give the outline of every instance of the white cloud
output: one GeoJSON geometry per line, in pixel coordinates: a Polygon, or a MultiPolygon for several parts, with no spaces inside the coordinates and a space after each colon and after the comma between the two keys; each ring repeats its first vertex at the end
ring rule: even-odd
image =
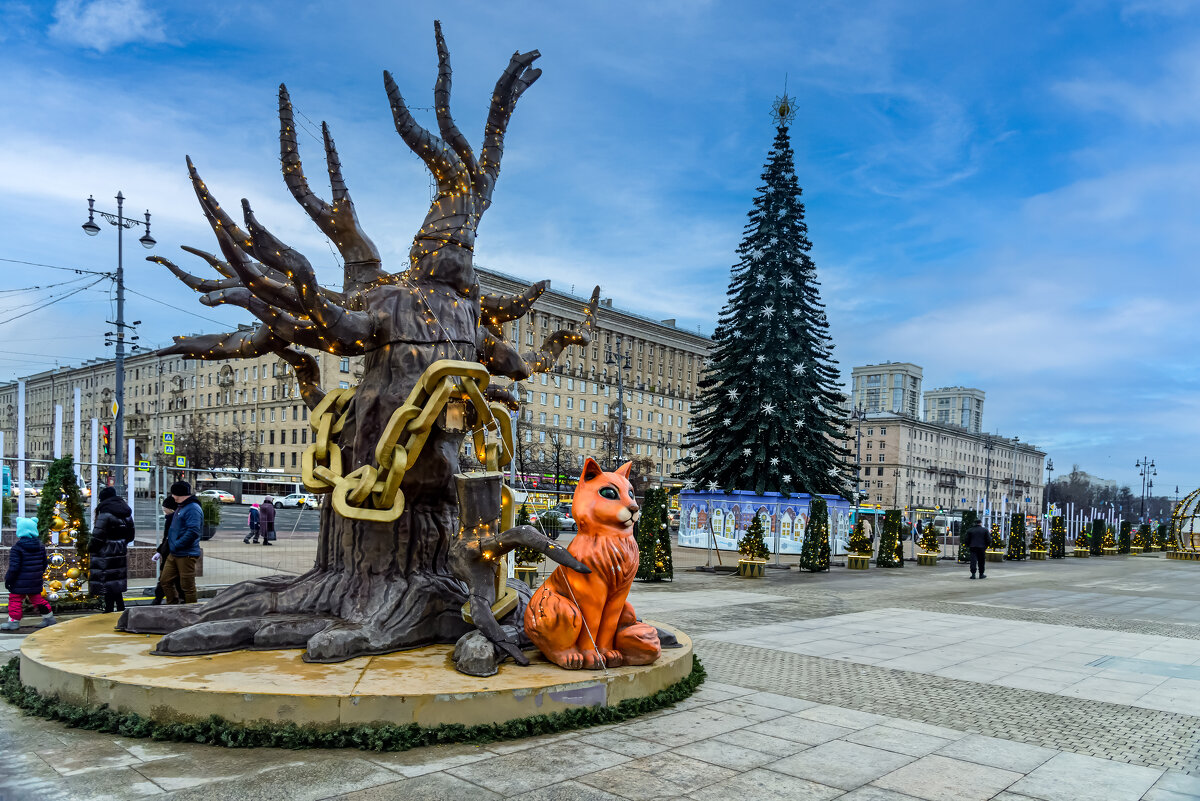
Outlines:
{"type": "Polygon", "coordinates": [[[1061,81],[1053,87],[1056,92],[1080,108],[1126,118],[1141,124],[1159,126],[1195,123],[1200,117],[1200,50],[1194,42],[1166,58],[1159,76],[1151,80],[1137,81],[1122,77],[1101,76],[1061,81]]]}
{"type": "Polygon", "coordinates": [[[166,39],[161,20],[155,12],[145,7],[141,0],[58,0],[53,11],[55,22],[48,28],[51,37],[83,46],[101,53],[134,42],[162,42],[166,39]]]}

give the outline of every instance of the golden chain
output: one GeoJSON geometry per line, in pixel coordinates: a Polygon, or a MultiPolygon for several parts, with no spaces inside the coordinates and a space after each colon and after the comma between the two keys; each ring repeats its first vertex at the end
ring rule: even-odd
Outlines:
{"type": "Polygon", "coordinates": [[[310,426],[314,432],[314,441],[303,454],[302,478],[307,491],[320,494],[331,493],[334,508],[344,518],[383,523],[395,521],[403,514],[405,501],[400,485],[408,468],[416,462],[435,422],[449,401],[466,399],[473,406],[477,420],[472,432],[476,453],[483,458],[488,470],[498,470],[510,462],[514,451],[511,422],[504,404],[487,402],[483,393],[491,379],[487,371],[480,363],[454,360],[438,360],[426,369],[403,404],[393,412],[374,450],[377,467],[366,464],[343,476],[342,453],[336,440],[347,421],[354,388],[331,389],[310,415],[310,426]],[[498,431],[499,443],[488,443],[487,429],[498,431]]]}

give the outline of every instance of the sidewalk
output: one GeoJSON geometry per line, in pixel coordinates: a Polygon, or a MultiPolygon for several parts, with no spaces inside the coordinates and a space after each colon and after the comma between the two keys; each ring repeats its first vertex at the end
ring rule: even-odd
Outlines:
{"type": "MultiPolygon", "coordinates": [[[[675,707],[623,724],[484,746],[456,745],[403,752],[241,750],[115,738],[24,717],[0,703],[0,730],[8,736],[0,779],[10,798],[335,799],[487,799],[631,801],[667,799],[844,799],[848,801],[1031,801],[1177,801],[1200,795],[1200,618],[1183,621],[1177,609],[1200,601],[1196,565],[1152,559],[1119,558],[995,564],[986,582],[966,581],[966,570],[945,562],[937,568],[806,573],[771,570],[763,581],[680,570],[694,554],[677,550],[675,582],[635,586],[632,599],[640,614],[680,625],[692,634],[710,677],[697,694],[675,707]]],[[[10,649],[17,638],[2,638],[0,649],[10,649]]]]}

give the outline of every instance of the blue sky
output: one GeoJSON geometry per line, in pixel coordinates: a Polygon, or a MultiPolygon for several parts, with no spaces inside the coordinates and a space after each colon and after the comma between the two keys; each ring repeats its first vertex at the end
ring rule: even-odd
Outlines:
{"type": "MultiPolygon", "coordinates": [[[[493,207],[478,234],[479,264],[580,292],[597,281],[618,305],[710,333],[773,131],[768,110],[786,77],[799,111],[791,131],[814,249],[841,366],[891,360],[923,364],[926,387],[962,384],[986,389],[985,426],[1048,449],[1060,472],[1075,463],[1101,476],[1136,485],[1135,459],[1156,458],[1161,491],[1200,485],[1200,468],[1188,453],[1200,434],[1200,380],[1196,376],[1200,169],[1200,7],[1182,0],[1067,3],[766,3],[760,2],[444,3],[440,12],[455,71],[453,107],[461,128],[477,143],[491,88],[513,50],[540,49],[543,75],[516,109],[493,207]]],[[[92,239],[81,232],[89,193],[107,210],[119,188],[135,213],[151,209],[158,253],[202,272],[178,244],[215,249],[186,180],[183,154],[191,154],[215,195],[228,206],[247,196],[263,222],[311,258],[329,284],[340,280],[330,247],[289,197],[278,172],[276,90],[282,80],[306,120],[330,122],[361,218],[389,265],[398,266],[428,202],[427,178],[392,127],[380,73],[389,68],[412,106],[430,106],[436,69],[431,4],[288,2],[213,5],[136,0],[0,1],[1,190],[0,259],[111,270],[117,253],[113,228],[92,239]]],[[[104,284],[1,327],[0,379],[100,355],[111,298],[104,284]]],[[[129,318],[142,320],[142,343],[163,344],[175,333],[223,330],[245,319],[232,309],[209,309],[128,241],[129,318]]],[[[0,290],[70,281],[69,273],[0,261],[0,290]]],[[[26,293],[0,292],[2,321],[72,285],[26,293]]],[[[316,175],[318,142],[302,133],[301,148],[316,175]]]]}

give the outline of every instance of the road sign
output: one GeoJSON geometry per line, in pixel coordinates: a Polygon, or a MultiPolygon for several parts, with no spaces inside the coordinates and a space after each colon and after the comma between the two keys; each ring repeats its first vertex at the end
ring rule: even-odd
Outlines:
{"type": "Polygon", "coordinates": [[[174,432],[166,432],[166,431],[162,433],[162,441],[164,445],[174,443],[174,432]]]}
{"type": "Polygon", "coordinates": [[[180,468],[186,468],[187,464],[186,457],[182,456],[176,456],[176,466],[180,468]]]}
{"type": "Polygon", "coordinates": [[[117,416],[119,409],[119,404],[114,400],[111,406],[111,411],[114,418],[117,416]]]}
{"type": "Polygon", "coordinates": [[[150,469],[150,462],[143,460],[137,462],[137,470],[143,472],[148,472],[150,469]]]}
{"type": "Polygon", "coordinates": [[[174,455],[175,449],[173,444],[165,444],[163,447],[163,454],[169,456],[174,455]]]}

